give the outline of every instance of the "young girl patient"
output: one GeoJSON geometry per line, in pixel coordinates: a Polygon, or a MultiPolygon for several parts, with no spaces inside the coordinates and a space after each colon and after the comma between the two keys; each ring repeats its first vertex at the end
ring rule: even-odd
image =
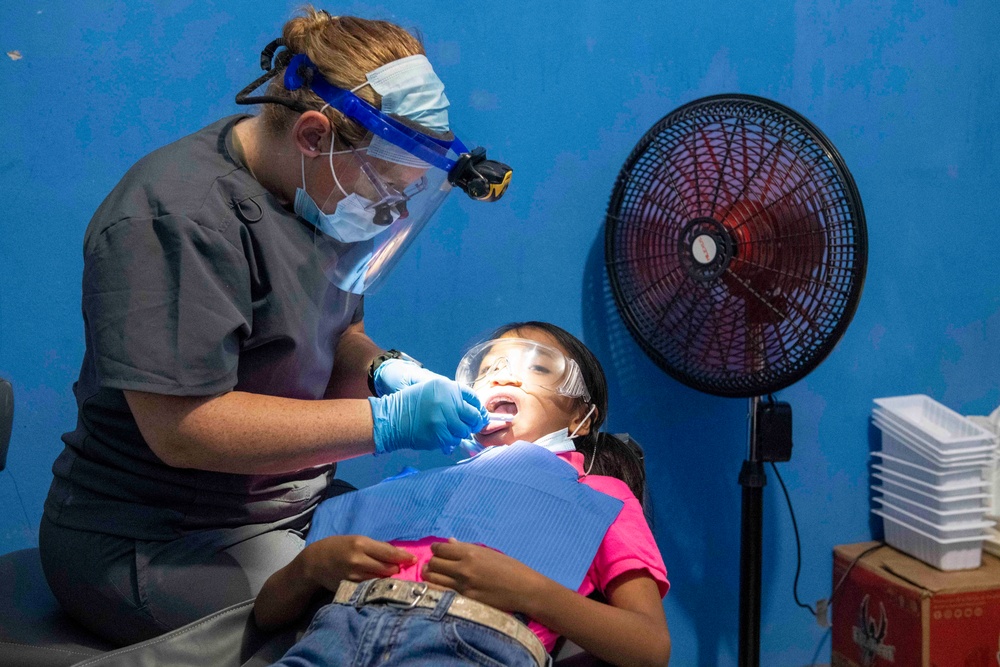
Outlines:
{"type": "Polygon", "coordinates": [[[492,416],[490,424],[475,436],[484,451],[465,462],[390,480],[322,502],[316,512],[304,550],[287,566],[269,578],[256,600],[254,614],[260,628],[275,629],[300,617],[322,591],[335,591],[334,601],[317,611],[304,637],[276,664],[288,667],[331,665],[521,665],[542,667],[560,635],[597,657],[615,665],[667,665],[670,652],[669,633],[661,601],[668,588],[665,567],[643,513],[645,476],[641,451],[599,430],[607,412],[607,384],[599,362],[581,342],[564,330],[548,323],[532,322],[502,326],[490,339],[468,351],[455,374],[458,382],[472,387],[492,416]]]}

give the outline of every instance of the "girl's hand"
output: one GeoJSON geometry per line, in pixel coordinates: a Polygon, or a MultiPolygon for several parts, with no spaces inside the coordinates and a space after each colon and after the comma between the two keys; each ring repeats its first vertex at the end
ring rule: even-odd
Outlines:
{"type": "Polygon", "coordinates": [[[315,542],[306,547],[300,556],[302,560],[303,576],[314,584],[331,591],[335,591],[342,580],[358,582],[368,579],[387,577],[397,574],[400,570],[400,566],[411,565],[417,560],[414,555],[390,544],[359,535],[342,535],[329,537],[315,542]]]}
{"type": "Polygon", "coordinates": [[[451,537],[447,543],[439,542],[431,545],[433,557],[423,568],[422,577],[426,582],[452,589],[461,594],[507,612],[524,612],[532,590],[536,590],[543,575],[513,558],[492,549],[473,544],[460,542],[451,537]]]}

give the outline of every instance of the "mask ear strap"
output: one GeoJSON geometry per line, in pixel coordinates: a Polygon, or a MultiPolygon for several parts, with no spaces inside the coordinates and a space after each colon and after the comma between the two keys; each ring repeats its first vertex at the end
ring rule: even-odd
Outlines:
{"type": "Polygon", "coordinates": [[[595,439],[594,450],[592,456],[591,461],[588,466],[584,473],[584,476],[588,476],[590,473],[596,460],[596,456],[598,447],[599,438],[595,439]]]}
{"type": "MultiPolygon", "coordinates": [[[[568,438],[572,439],[584,424],[590,417],[596,409],[596,405],[592,404],[588,412],[578,426],[573,431],[568,438]]],[[[592,454],[591,462],[590,463],[585,471],[583,476],[589,475],[596,459],[597,445],[599,438],[595,438],[594,450],[592,454]]]]}
{"type": "Polygon", "coordinates": [[[335,172],[333,164],[333,158],[334,152],[332,149],[333,142],[333,138],[331,135],[331,150],[328,155],[328,159],[330,170],[336,185],[346,199],[349,195],[342,186],[335,172]]]}
{"type": "MultiPolygon", "coordinates": [[[[331,128],[331,138],[330,149],[328,153],[328,161],[332,176],[338,188],[344,196],[346,198],[348,194],[342,186],[337,176],[333,165],[334,145],[335,138],[331,128]]],[[[321,113],[331,105],[325,103],[324,106],[320,108],[319,112],[321,113]]],[[[304,178],[304,172],[303,174],[303,180],[304,178]]]]}
{"type": "Polygon", "coordinates": [[[591,405],[591,408],[585,416],[578,425],[569,436],[571,440],[576,434],[593,413],[596,408],[596,405],[591,405]]]}

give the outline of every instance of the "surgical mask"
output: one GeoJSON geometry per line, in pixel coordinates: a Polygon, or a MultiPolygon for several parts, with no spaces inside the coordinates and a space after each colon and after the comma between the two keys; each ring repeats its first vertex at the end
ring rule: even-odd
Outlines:
{"type": "MultiPolygon", "coordinates": [[[[448,107],[450,103],[444,92],[444,85],[434,71],[426,56],[419,54],[393,61],[366,74],[367,82],[352,89],[352,93],[369,84],[381,97],[381,111],[386,114],[400,116],[434,132],[445,133],[449,131],[448,107]]],[[[425,162],[376,135],[369,146],[369,156],[414,167],[428,167],[425,162]]]]}
{"type": "MultiPolygon", "coordinates": [[[[391,225],[381,225],[374,222],[376,212],[372,202],[354,193],[348,195],[337,178],[333,165],[332,155],[344,152],[328,152],[331,173],[337,186],[345,197],[337,203],[335,210],[331,215],[323,212],[312,197],[307,193],[304,170],[304,155],[300,155],[301,162],[302,188],[297,188],[293,208],[296,213],[323,233],[343,243],[355,243],[368,240],[385,231],[391,225]]],[[[399,216],[398,212],[392,211],[393,223],[399,216]]]]}
{"type": "Polygon", "coordinates": [[[555,453],[567,452],[576,450],[574,443],[568,434],[568,428],[564,428],[536,439],[533,443],[555,453]]]}
{"type": "Polygon", "coordinates": [[[575,451],[576,449],[573,439],[597,407],[592,405],[590,409],[578,426],[570,433],[568,427],[559,430],[536,439],[533,443],[545,448],[554,453],[558,453],[571,451],[575,451]]]}

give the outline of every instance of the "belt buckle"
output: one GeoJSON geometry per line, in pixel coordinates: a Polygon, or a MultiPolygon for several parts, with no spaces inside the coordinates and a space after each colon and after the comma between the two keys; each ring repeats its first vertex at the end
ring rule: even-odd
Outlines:
{"type": "Polygon", "coordinates": [[[414,608],[427,592],[428,586],[426,582],[415,582],[420,588],[411,591],[414,595],[413,599],[407,602],[399,602],[392,600],[386,602],[387,605],[403,609],[410,609],[414,608]]]}

